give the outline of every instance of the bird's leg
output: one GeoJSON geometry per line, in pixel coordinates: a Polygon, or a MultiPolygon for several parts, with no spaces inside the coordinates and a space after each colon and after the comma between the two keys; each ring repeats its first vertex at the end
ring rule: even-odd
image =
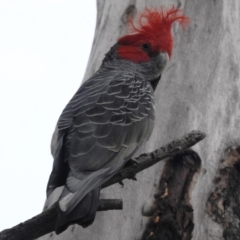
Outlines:
{"type": "MultiPolygon", "coordinates": [[[[137,167],[139,164],[139,162],[134,158],[130,158],[132,159],[129,159],[126,163],[124,167],[128,167],[133,166],[137,167]]],[[[137,181],[136,174],[132,175],[134,176],[127,178],[135,181],[137,181]]]]}

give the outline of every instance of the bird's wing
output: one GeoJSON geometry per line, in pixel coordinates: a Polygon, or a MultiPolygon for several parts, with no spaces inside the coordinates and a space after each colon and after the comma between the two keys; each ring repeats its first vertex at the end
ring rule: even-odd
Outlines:
{"type": "Polygon", "coordinates": [[[99,96],[104,93],[111,80],[106,72],[101,72],[100,75],[98,71],[93,77],[84,82],[70,101],[65,108],[62,113],[58,121],[56,130],[57,132],[56,148],[54,150],[53,155],[54,159],[52,172],[51,172],[47,186],[47,197],[51,196],[50,195],[56,188],[65,184],[67,176],[70,171],[68,161],[69,157],[69,153],[70,143],[72,136],[75,131],[73,124],[74,119],[83,112],[91,108],[96,102],[99,96]]]}
{"type": "MultiPolygon", "coordinates": [[[[65,189],[61,197],[60,204],[61,208],[66,210],[71,211],[86,194],[99,186],[106,181],[120,169],[142,143],[144,140],[148,140],[153,128],[154,116],[153,89],[148,83],[138,76],[132,75],[117,74],[113,79],[103,86],[100,84],[92,85],[90,83],[83,87],[82,94],[78,94],[70,105],[73,116],[72,124],[70,129],[72,130],[69,148],[68,162],[71,170],[66,182],[65,189]]],[[[63,111],[63,114],[59,121],[59,127],[66,126],[66,115],[63,111]]]]}

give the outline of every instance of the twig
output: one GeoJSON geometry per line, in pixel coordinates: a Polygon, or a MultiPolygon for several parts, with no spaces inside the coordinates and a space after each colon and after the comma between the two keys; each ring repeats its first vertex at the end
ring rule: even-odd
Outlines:
{"type": "MultiPolygon", "coordinates": [[[[102,189],[116,183],[120,182],[126,178],[130,179],[134,179],[135,175],[139,172],[151,166],[164,159],[191,147],[206,137],[205,133],[198,131],[193,131],[180,138],[150,153],[141,155],[135,159],[136,164],[133,163],[126,166],[108,181],[102,185],[102,189]]],[[[0,240],[31,240],[37,238],[46,234],[53,231],[58,209],[56,203],[51,208],[33,218],[10,229],[5,230],[0,233],[0,240]]],[[[100,200],[98,211],[101,211],[115,209],[121,209],[122,205],[121,200],[113,200],[111,203],[111,200],[100,200]]]]}

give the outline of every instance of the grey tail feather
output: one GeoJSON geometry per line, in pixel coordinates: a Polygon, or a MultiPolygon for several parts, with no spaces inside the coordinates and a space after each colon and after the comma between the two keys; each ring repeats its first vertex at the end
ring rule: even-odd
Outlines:
{"type": "Polygon", "coordinates": [[[95,217],[99,202],[99,198],[100,192],[101,187],[98,187],[87,194],[78,204],[72,211],[67,213],[67,215],[59,209],[58,210],[58,214],[55,226],[55,230],[56,234],[59,234],[67,229],[69,225],[74,224],[78,224],[85,228],[86,227],[92,224],[95,218],[95,217]]]}

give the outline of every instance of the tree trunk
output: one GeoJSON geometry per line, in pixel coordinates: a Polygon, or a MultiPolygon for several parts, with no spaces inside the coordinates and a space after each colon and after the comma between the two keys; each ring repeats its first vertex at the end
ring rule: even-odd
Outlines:
{"type": "MultiPolygon", "coordinates": [[[[190,235],[177,238],[165,238],[169,239],[185,239],[206,240],[239,239],[240,231],[239,225],[240,217],[240,212],[238,207],[240,203],[239,179],[240,137],[238,131],[240,124],[239,88],[240,34],[239,30],[240,22],[240,0],[181,0],[170,1],[158,0],[131,0],[117,1],[97,0],[97,7],[98,13],[96,30],[91,54],[85,76],[85,80],[98,69],[105,54],[116,41],[118,37],[125,33],[125,26],[128,15],[134,15],[135,10],[143,10],[145,6],[152,7],[157,7],[168,4],[174,4],[184,9],[184,13],[191,18],[191,23],[184,33],[179,26],[175,25],[173,29],[175,41],[173,55],[163,74],[155,93],[156,113],[155,129],[149,142],[142,148],[140,152],[149,152],[194,129],[206,132],[208,137],[194,148],[201,158],[201,169],[193,177],[191,186],[188,190],[189,202],[193,211],[193,230],[190,235]]],[[[129,180],[124,181],[124,188],[117,184],[101,191],[101,198],[123,198],[123,211],[98,212],[94,224],[86,229],[76,225],[70,227],[58,237],[53,233],[40,238],[42,240],[52,239],[56,240],[73,239],[85,240],[112,239],[118,240],[129,239],[158,239],[153,230],[149,235],[142,238],[147,222],[152,220],[142,215],[142,209],[146,202],[154,202],[154,194],[159,191],[158,187],[165,163],[162,162],[137,175],[137,182],[129,180]]]]}

